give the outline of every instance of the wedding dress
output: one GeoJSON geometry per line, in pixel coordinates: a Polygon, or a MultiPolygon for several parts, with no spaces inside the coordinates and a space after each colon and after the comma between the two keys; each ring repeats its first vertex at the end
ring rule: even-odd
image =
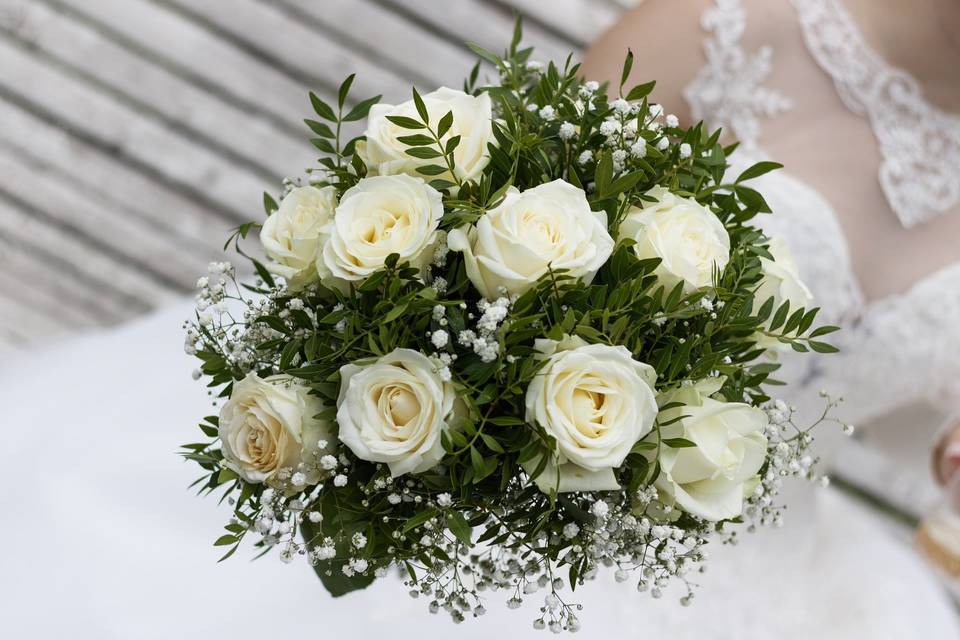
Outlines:
{"type": "MultiPolygon", "coordinates": [[[[446,616],[428,616],[424,599],[410,599],[396,578],[380,579],[367,591],[332,600],[304,561],[283,565],[272,555],[252,563],[250,548],[217,565],[221,549],[211,547],[229,513],[212,498],[198,499],[185,489],[197,471],[174,455],[179,444],[195,439],[197,419],[214,411],[201,385],[189,379],[194,364],[182,354],[179,324],[192,311],[186,303],[120,329],[4,362],[0,370],[5,489],[1,494],[0,622],[7,638],[186,639],[291,637],[423,639],[440,638],[541,637],[530,625],[543,594],[532,594],[520,611],[508,611],[493,593],[487,615],[455,628],[446,616]]],[[[887,640],[960,638],[954,611],[938,585],[908,547],[891,539],[879,519],[840,494],[803,485],[792,488],[785,528],[743,535],[738,547],[715,545],[691,607],[681,607],[675,590],[656,601],[605,574],[574,595],[586,606],[581,617],[586,637],[730,640],[887,640]]],[[[812,188],[780,171],[756,181],[777,215],[767,217],[768,230],[786,235],[803,273],[828,319],[846,325],[838,339],[843,352],[802,366],[785,360],[790,399],[806,414],[821,406],[815,390],[823,387],[848,398],[841,410],[844,419],[861,424],[891,410],[960,391],[960,331],[952,324],[960,312],[960,263],[938,271],[901,295],[865,304],[830,202],[812,188]]],[[[851,22],[832,1],[794,1],[815,59],[834,79],[847,105],[869,114],[885,150],[891,204],[918,182],[941,187],[939,199],[905,215],[911,221],[955,201],[958,163],[940,177],[910,161],[917,149],[898,141],[887,122],[919,123],[937,115],[915,91],[880,98],[861,82],[866,67],[874,78],[905,77],[884,65],[856,37],[838,50],[827,33],[857,34],[851,22]]],[[[762,79],[774,62],[768,53],[752,54],[739,47],[746,16],[737,0],[718,0],[706,16],[708,64],[686,91],[696,117],[733,129],[745,142],[733,171],[764,155],[758,141],[762,120],[788,107],[789,98],[762,89],[762,79]]]]}

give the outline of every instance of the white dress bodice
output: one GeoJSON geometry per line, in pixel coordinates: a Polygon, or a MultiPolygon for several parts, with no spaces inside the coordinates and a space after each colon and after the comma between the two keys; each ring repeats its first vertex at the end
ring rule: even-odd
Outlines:
{"type": "MultiPolygon", "coordinates": [[[[960,407],[960,330],[955,319],[960,311],[960,262],[953,263],[921,279],[905,292],[867,303],[851,264],[847,243],[832,204],[813,188],[781,171],[761,177],[755,185],[768,198],[775,215],[763,217],[759,222],[767,232],[785,236],[825,321],[843,325],[843,331],[830,338],[842,351],[827,357],[803,358],[803,364],[785,363],[791,379],[805,396],[822,387],[845,398],[843,418],[861,424],[914,403],[935,403],[943,416],[960,407]]],[[[833,81],[845,105],[869,118],[882,156],[878,181],[892,209],[908,227],[960,204],[960,118],[945,113],[924,101],[919,85],[906,73],[888,65],[871,50],[838,0],[792,0],[811,57],[833,81]]],[[[767,46],[755,52],[745,51],[740,42],[749,16],[739,0],[717,0],[703,16],[702,24],[708,35],[704,47],[707,63],[683,92],[696,119],[731,130],[744,144],[734,156],[733,172],[763,157],[762,122],[792,107],[791,98],[762,86],[775,64],[774,50],[767,46]]]]}

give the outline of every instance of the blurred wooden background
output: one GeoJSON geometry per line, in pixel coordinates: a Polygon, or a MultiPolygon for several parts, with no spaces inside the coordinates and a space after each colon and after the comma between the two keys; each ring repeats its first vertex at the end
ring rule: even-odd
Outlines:
{"type": "Polygon", "coordinates": [[[569,51],[579,52],[635,0],[133,0],[0,0],[0,350],[23,349],[81,330],[116,324],[178,297],[187,296],[210,260],[218,258],[229,227],[262,216],[261,193],[266,190],[276,193],[284,176],[299,176],[317,157],[301,119],[310,115],[308,89],[328,98],[347,74],[357,72],[353,93],[360,98],[383,92],[386,103],[408,99],[411,83],[426,91],[443,84],[458,88],[476,59],[463,43],[467,39],[499,52],[509,40],[514,9],[525,15],[525,43],[537,46],[536,60],[563,59],[569,51]]]}

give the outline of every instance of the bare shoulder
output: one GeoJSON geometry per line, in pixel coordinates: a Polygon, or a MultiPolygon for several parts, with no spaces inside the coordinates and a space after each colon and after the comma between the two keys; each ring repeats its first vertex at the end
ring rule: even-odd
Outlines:
{"type": "Polygon", "coordinates": [[[635,60],[630,79],[632,83],[656,80],[657,85],[652,97],[668,110],[687,120],[689,109],[682,96],[683,89],[702,67],[704,60],[701,44],[704,36],[700,26],[700,17],[713,0],[644,0],[641,5],[625,13],[620,20],[593,43],[585,54],[583,72],[586,77],[600,81],[608,80],[613,84],[618,84],[624,58],[628,49],[633,51],[635,60]]]}

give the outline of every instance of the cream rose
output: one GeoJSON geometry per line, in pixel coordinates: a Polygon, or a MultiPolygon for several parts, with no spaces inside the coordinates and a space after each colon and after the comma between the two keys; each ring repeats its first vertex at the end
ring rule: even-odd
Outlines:
{"type": "Polygon", "coordinates": [[[717,216],[707,208],[692,199],[677,196],[661,186],[656,186],[645,194],[657,198],[655,203],[644,202],[642,207],[632,207],[619,227],[619,238],[633,238],[636,254],[643,259],[660,258],[661,262],[655,272],[660,282],[669,289],[682,282],[685,294],[711,285],[714,268],[722,271],[729,261],[730,245],[729,235],[717,216]]]}
{"type": "MultiPolygon", "coordinates": [[[[494,141],[491,119],[492,115],[490,96],[485,92],[476,97],[457,90],[443,87],[422,97],[430,118],[430,126],[435,130],[442,117],[452,110],[454,122],[441,139],[444,143],[453,136],[460,136],[460,140],[454,152],[455,170],[456,176],[463,181],[478,180],[489,161],[487,144],[494,141]]],[[[372,175],[387,175],[400,174],[419,175],[416,168],[430,164],[438,164],[436,159],[416,159],[405,152],[411,147],[399,141],[399,137],[414,135],[422,131],[402,128],[389,121],[386,116],[403,116],[421,120],[412,100],[398,105],[377,104],[371,107],[365,133],[366,141],[358,146],[358,152],[372,175]]]]}
{"type": "MultiPolygon", "coordinates": [[[[758,312],[765,301],[772,297],[774,301],[774,311],[785,302],[789,302],[791,312],[802,308],[809,308],[813,298],[812,294],[800,278],[797,266],[784,238],[776,236],[770,239],[768,250],[774,260],[763,257],[760,258],[763,272],[762,280],[754,295],[754,313],[758,312]]],[[[766,348],[773,352],[789,350],[790,346],[772,337],[757,333],[756,339],[759,346],[766,348]]]]}
{"type": "MultiPolygon", "coordinates": [[[[534,480],[544,493],[620,489],[613,470],[621,465],[635,443],[650,431],[657,414],[654,390],[656,374],[651,366],[634,360],[626,347],[587,343],[580,338],[567,336],[561,341],[537,340],[536,347],[548,361],[531,382],[525,396],[526,420],[541,425],[557,442],[556,456],[534,480]]],[[[539,459],[527,464],[528,473],[534,471],[539,459]]]]}
{"type": "Polygon", "coordinates": [[[483,296],[489,299],[497,298],[502,290],[512,294],[521,294],[530,288],[550,269],[566,269],[570,275],[589,283],[611,254],[614,243],[607,230],[606,213],[592,211],[582,190],[562,180],[556,180],[522,192],[510,187],[501,204],[482,215],[474,226],[463,227],[450,232],[448,239],[449,249],[463,253],[468,277],[483,296]]]}
{"type": "Polygon", "coordinates": [[[261,378],[251,372],[243,379],[234,383],[230,398],[221,409],[219,420],[219,433],[225,465],[249,483],[260,483],[274,479],[280,470],[301,471],[310,482],[316,482],[318,474],[317,459],[321,455],[332,450],[335,442],[329,423],[315,418],[324,408],[320,399],[308,393],[308,388],[283,375],[261,378]]]}
{"type": "Polygon", "coordinates": [[[269,271],[284,278],[291,289],[299,289],[317,279],[316,262],[321,250],[321,231],[332,219],[337,202],[336,189],[331,186],[320,188],[305,186],[294,188],[284,197],[277,210],[270,215],[264,223],[260,235],[261,244],[270,260],[266,265],[269,271]]]}
{"type": "Polygon", "coordinates": [[[322,251],[317,261],[317,269],[322,280],[342,283],[362,280],[383,267],[386,259],[390,254],[399,254],[401,262],[409,262],[413,267],[423,270],[432,259],[438,239],[438,226],[443,213],[442,195],[419,178],[403,175],[364,178],[343,194],[332,223],[328,225],[322,251]]]}
{"type": "Polygon", "coordinates": [[[438,364],[421,353],[408,349],[397,349],[372,363],[363,365],[347,364],[340,369],[341,381],[337,416],[340,440],[360,459],[387,464],[393,477],[409,473],[419,473],[434,467],[445,455],[440,436],[448,427],[447,417],[453,409],[455,397],[453,386],[439,377],[438,364]]]}
{"type": "Polygon", "coordinates": [[[738,517],[741,513],[745,495],[755,484],[766,455],[767,439],[764,433],[768,423],[767,416],[762,410],[744,403],[724,402],[708,397],[720,389],[722,380],[708,379],[663,397],[662,402],[683,402],[684,406],[662,412],[661,421],[665,423],[680,416],[687,416],[660,429],[662,438],[683,438],[694,443],[694,447],[673,448],[664,446],[660,452],[661,472],[656,482],[662,498],[671,499],[684,511],[710,521],[716,521],[738,517]]]}

